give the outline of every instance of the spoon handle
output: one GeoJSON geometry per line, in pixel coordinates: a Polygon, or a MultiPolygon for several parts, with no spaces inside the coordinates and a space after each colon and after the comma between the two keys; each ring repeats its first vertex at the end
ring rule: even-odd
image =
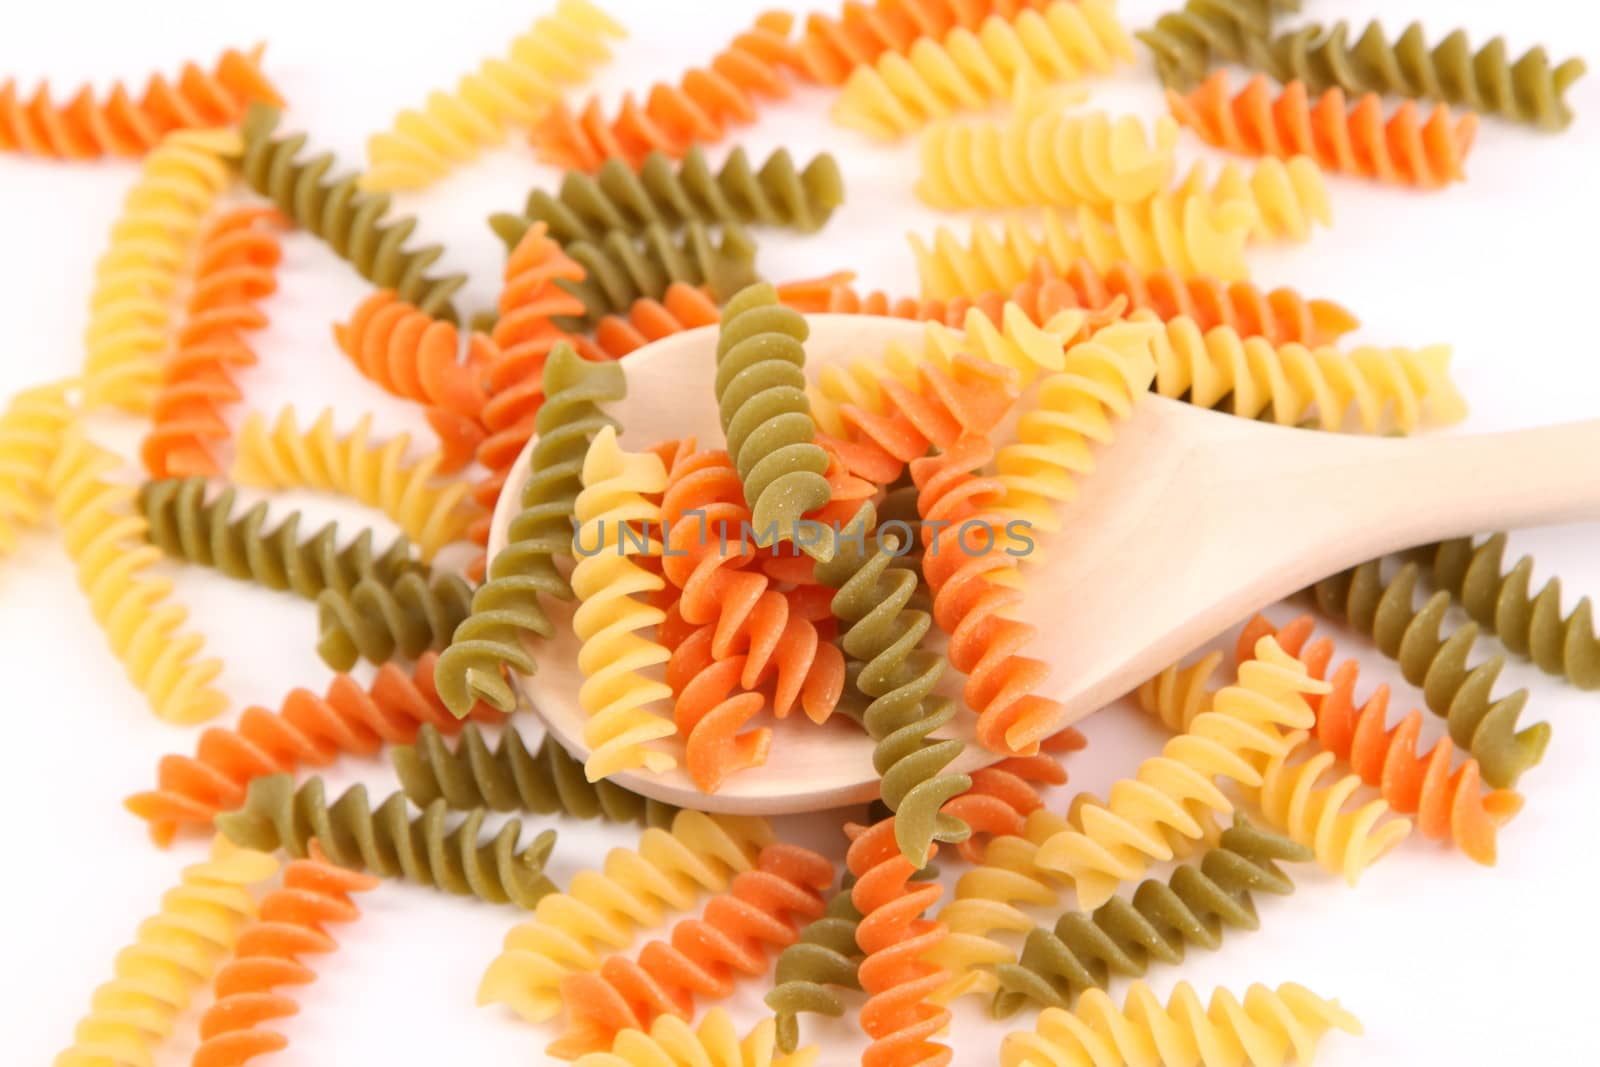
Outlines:
{"type": "Polygon", "coordinates": [[[1527,430],[1481,435],[1446,436],[1408,440],[1370,471],[1375,489],[1395,511],[1414,517],[1418,542],[1495,530],[1600,519],[1600,420],[1589,420],[1527,430]]]}

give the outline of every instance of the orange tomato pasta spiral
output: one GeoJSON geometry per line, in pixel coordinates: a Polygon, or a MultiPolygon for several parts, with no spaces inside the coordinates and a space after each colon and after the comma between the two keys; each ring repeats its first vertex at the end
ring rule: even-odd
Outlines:
{"type": "Polygon", "coordinates": [[[760,98],[783,98],[791,91],[786,75],[803,75],[805,69],[796,47],[788,38],[794,17],[781,11],[760,15],[753,26],[740,34],[705,66],[688,70],[677,84],[657,83],[642,99],[627,93],[615,115],[606,115],[597,96],[591,98],[578,115],[559,102],[530,131],[530,140],[542,161],[562,168],[594,173],[609,159],[618,158],[636,170],[653,150],[677,159],[693,145],[720,141],[731,124],[753,122],[760,98]]]}
{"type": "Polygon", "coordinates": [[[293,998],[277,992],[279,986],[311,984],[317,976],[300,957],[331,952],[338,946],[327,930],[328,925],[354,921],[360,914],[350,895],[376,888],[380,879],[331,864],[313,840],[308,859],[295,860],[286,867],[282,887],[266,895],[261,902],[259,919],[241,932],[234,957],[218,971],[214,984],[216,1000],[199,1021],[200,1044],[192,1060],[192,1067],[238,1067],[255,1057],[287,1048],[288,1040],[282,1033],[260,1028],[262,1023],[296,1014],[299,1009],[293,998]]]}
{"type": "MultiPolygon", "coordinates": [[[[290,690],[275,711],[258,705],[246,708],[233,728],[209,727],[201,734],[193,756],[166,755],[158,763],[156,788],[129,796],[123,806],[146,822],[151,836],[158,844],[167,845],[180,827],[209,825],[216,815],[243,805],[249,783],[259,777],[329,764],[341,754],[373,755],[385,745],[411,745],[424,723],[448,737],[460,732],[468,720],[455,718],[444,706],[432,682],[436,652],[421,655],[410,675],[393,663],[383,664],[366,688],[348,674],[336,674],[323,696],[303,687],[290,690]]],[[[468,717],[482,723],[500,722],[501,715],[479,702],[468,717]]]]}
{"type": "MultiPolygon", "coordinates": [[[[668,681],[674,688],[681,731],[687,718],[708,727],[721,719],[747,721],[761,706],[760,697],[751,702],[748,693],[772,677],[774,715],[785,717],[798,701],[809,718],[820,723],[830,715],[843,688],[844,662],[841,653],[803,612],[792,610],[790,596],[774,587],[769,575],[749,568],[757,556],[744,531],[751,518],[736,469],[725,450],[701,450],[677,458],[661,501],[667,551],[661,562],[666,579],[683,592],[672,609],[664,639],[674,651],[668,665],[668,681]],[[748,692],[717,714],[735,685],[748,692]],[[708,722],[700,716],[718,716],[708,722]]],[[[741,743],[740,760],[766,751],[754,736],[741,743]]]]}
{"type": "MultiPolygon", "coordinates": [[[[490,336],[499,352],[484,370],[483,381],[487,394],[480,413],[486,435],[478,446],[476,460],[488,473],[472,487],[472,495],[482,514],[469,528],[470,539],[480,547],[486,546],[491,516],[509,469],[533,435],[535,418],[543,400],[542,377],[546,358],[554,346],[565,341],[583,350],[555,320],[584,314],[584,304],[554,283],[559,279],[582,280],[585,271],[548,238],[543,224],[534,224],[511,251],[504,267],[504,282],[498,305],[499,316],[490,336]]],[[[474,577],[481,577],[485,561],[480,557],[471,569],[474,577]]]]}
{"type": "Polygon", "coordinates": [[[112,156],[141,156],[156,146],[164,136],[176,130],[211,128],[237,123],[249,102],[260,101],[279,107],[284,101],[259,67],[265,46],[260,44],[245,52],[230,47],[210,72],[191,62],[185,64],[175,82],[159,74],[152,77],[137,101],[122,82],[114,84],[107,99],[97,100],[91,86],[82,86],[64,106],[51,102],[48,83],[41,83],[27,99],[13,78],[0,85],[0,150],[60,159],[80,160],[112,156]]]}
{"type": "Polygon", "coordinates": [[[977,741],[992,752],[1032,754],[1060,716],[1060,705],[1033,692],[1049,677],[1045,661],[1020,654],[1036,635],[1036,628],[1008,617],[1024,599],[1013,576],[1001,577],[1002,572],[1015,572],[1018,560],[1004,551],[1005,516],[991,509],[1004,492],[1000,479],[971,473],[989,465],[995,456],[991,441],[976,435],[961,438],[941,455],[913,460],[909,467],[918,491],[918,512],[923,520],[924,574],[934,594],[933,617],[950,637],[948,655],[953,666],[967,675],[962,697],[978,715],[977,741]]]}
{"type": "Polygon", "coordinates": [[[243,336],[266,325],[268,320],[256,304],[276,290],[276,269],[282,253],[274,230],[286,224],[275,208],[246,207],[230,210],[218,218],[200,239],[185,318],[177,333],[176,347],[166,360],[151,412],[154,425],[140,448],[145,468],[152,478],[220,475],[223,468],[216,449],[232,435],[224,415],[225,407],[243,398],[232,372],[237,368],[254,365],[258,358],[243,336]]]}
{"type": "Polygon", "coordinates": [[[887,51],[904,55],[920,38],[942,38],[957,27],[975,31],[991,14],[1013,20],[1023,9],[1047,7],[1048,0],[877,0],[871,3],[848,0],[837,17],[815,12],[808,16],[798,48],[810,77],[826,85],[841,85],[856,68],[872,64],[887,51]]]}
{"type": "Polygon", "coordinates": [[[1406,100],[1386,120],[1381,95],[1366,92],[1349,101],[1341,87],[1332,86],[1311,100],[1304,82],[1290,81],[1276,95],[1266,75],[1256,75],[1231,98],[1227,73],[1219,70],[1188,95],[1167,90],[1168,109],[1180,123],[1195,130],[1205,142],[1243,154],[1289,158],[1300,154],[1311,158],[1326,171],[1366,177],[1386,183],[1438,188],[1465,177],[1463,166],[1475,139],[1479,117],[1470,111],[1454,117],[1446,105],[1438,102],[1424,117],[1416,100],[1406,100]]]}
{"type": "Polygon", "coordinates": [[[454,323],[433,317],[401,299],[391,290],[381,289],[362,301],[347,324],[334,324],[334,339],[365,376],[392,394],[427,405],[427,420],[441,440],[441,473],[454,472],[472,460],[485,435],[481,420],[485,394],[479,380],[483,369],[493,364],[498,354],[490,337],[473,331],[469,336],[465,361],[460,360],[460,332],[454,323]]]}
{"type": "Polygon", "coordinates": [[[1423,712],[1415,708],[1393,727],[1387,727],[1389,686],[1380,684],[1364,704],[1357,705],[1354,692],[1360,668],[1353,659],[1344,661],[1327,677],[1335,649],[1326,637],[1307,644],[1314,627],[1310,616],[1302,616],[1279,630],[1259,614],[1242,632],[1237,647],[1241,663],[1251,657],[1261,636],[1275,636],[1284,650],[1304,663],[1313,679],[1329,678],[1331,693],[1307,696],[1318,717],[1311,734],[1327,751],[1348,762],[1363,782],[1376,787],[1394,812],[1416,816],[1416,829],[1429,839],[1453,841],[1471,859],[1490,866],[1496,861],[1496,830],[1523,807],[1521,794],[1505,789],[1484,791],[1478,762],[1470,757],[1452,772],[1452,743],[1441,737],[1427,754],[1418,754],[1423,712]]]}
{"type": "Polygon", "coordinates": [[[858,879],[851,890],[852,900],[862,917],[856,931],[857,944],[865,954],[859,968],[859,981],[868,998],[860,1011],[860,1024],[872,1042],[861,1057],[862,1067],[898,1067],[912,1064],[935,1067],[950,1063],[951,1052],[935,1039],[949,1024],[950,1012],[930,1000],[948,979],[948,973],[929,959],[946,937],[946,927],[925,916],[944,893],[936,882],[912,882],[918,867],[901,854],[894,832],[894,815],[865,828],[847,827],[854,835],[846,856],[847,869],[858,879]]]}
{"type": "Polygon", "coordinates": [[[614,955],[603,962],[596,973],[575,973],[563,979],[561,993],[572,1022],[566,1034],[548,1047],[547,1053],[563,1059],[610,1047],[616,1034],[625,1029],[644,1029],[659,1016],[674,1015],[687,1021],[693,1017],[696,997],[718,999],[732,994],[736,976],[758,976],[768,971],[768,953],[796,942],[799,925],[821,916],[824,908],[823,892],[833,883],[834,865],[821,855],[798,846],[776,843],[764,847],[753,870],[736,874],[728,891],[709,901],[701,918],[678,922],[668,940],[655,940],[643,947],[636,960],[614,955]]]}
{"type": "Polygon", "coordinates": [[[703,289],[684,282],[672,282],[660,301],[646,297],[636,300],[626,314],[605,315],[595,324],[594,344],[607,358],[619,358],[649,343],[690,329],[717,324],[720,320],[720,312],[716,304],[703,289]]]}

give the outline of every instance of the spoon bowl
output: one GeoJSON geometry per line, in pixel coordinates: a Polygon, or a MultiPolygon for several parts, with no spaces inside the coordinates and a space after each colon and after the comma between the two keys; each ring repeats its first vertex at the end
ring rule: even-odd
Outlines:
{"type": "MultiPolygon", "coordinates": [[[[1017,617],[1040,631],[1028,653],[1049,663],[1052,674],[1038,693],[1061,703],[1063,728],[1106,704],[1248,615],[1330,574],[1379,555],[1446,537],[1600,516],[1600,420],[1505,434],[1398,439],[1357,437],[1278,427],[1150,395],[1141,399],[1111,445],[1097,450],[1095,473],[1083,479],[1059,534],[1035,533],[1037,557],[1021,561],[1026,596],[1017,617]]],[[[770,724],[775,739],[766,765],[730,777],[716,794],[701,793],[681,767],[660,774],[640,769],[613,775],[616,784],[658,800],[707,811],[765,815],[818,810],[871,800],[878,790],[870,737],[839,715],[819,727],[798,714],[770,724]]],[[[629,395],[609,408],[630,451],[692,435],[702,447],[720,447],[722,438],[713,391],[717,327],[680,333],[639,349],[623,362],[629,395]]],[[[535,675],[513,674],[512,683],[565,749],[586,759],[572,603],[545,602],[557,635],[527,642],[540,668],[535,675]]],[[[807,373],[879,353],[893,342],[918,344],[927,328],[923,323],[870,316],[808,315],[807,373]]],[[[490,528],[490,558],[504,545],[530,462],[531,441],[510,470],[490,528]]],[[[944,734],[969,742],[952,771],[970,772],[1002,758],[972,742],[976,715],[962,713],[944,734]]],[[[947,669],[940,691],[959,701],[962,676],[947,669]]],[[[997,430],[997,441],[1007,440],[1015,418],[997,430]]]]}

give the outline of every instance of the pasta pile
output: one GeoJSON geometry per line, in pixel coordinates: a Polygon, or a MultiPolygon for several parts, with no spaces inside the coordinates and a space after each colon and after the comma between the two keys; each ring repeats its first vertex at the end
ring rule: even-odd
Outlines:
{"type": "Polygon", "coordinates": [[[847,0],[837,13],[767,12],[683,75],[602,103],[576,99],[625,31],[591,0],[554,0],[521,35],[369,137],[365,172],[347,172],[280,124],[309,114],[267,77],[261,46],[103,97],[0,85],[0,151],[64,160],[139,157],[91,279],[80,368],[17,393],[0,412],[0,557],[26,551],[32,527],[54,525],[108,648],[158,719],[185,728],[224,714],[230,680],[166,568],[209,568],[303,609],[304,639],[334,671],[175,746],[124,804],[159,846],[214,832],[210,859],[188,867],[115,962],[57,1064],[151,1063],[176,1027],[192,1027],[195,1065],[223,1067],[286,1047],[316,958],[359,917],[352,896],[393,878],[500,907],[509,927],[476,997],[546,1031],[549,1055],[591,1067],[806,1067],[802,1016],[857,1017],[867,1067],[961,1063],[994,1053],[945,1045],[955,1001],[976,993],[998,1018],[1035,1014],[1000,1045],[1001,1064],[1278,1064],[1359,1023],[1338,1004],[1295,984],[1156,997],[1142,977],[1266,921],[1255,900],[1331,873],[1352,885],[1412,832],[1490,866],[1553,732],[1499,683],[1508,655],[1585,690],[1600,688],[1594,610],[1524,558],[1507,567],[1505,534],[1453,540],[1322,578],[1300,597],[1316,617],[1242,622],[1232,650],[1173,665],[1138,689],[1137,702],[1171,737],[1102,794],[1061,795],[1067,754],[1085,746],[1051,695],[1051,634],[1025,621],[1033,572],[1092,515],[1077,497],[1147,394],[1310,431],[1407,435],[1464,418],[1447,347],[1350,339],[1361,323],[1343,304],[1252,277],[1260,247],[1312,242],[1333,222],[1329,189],[1350,178],[1438,191],[1462,180],[1480,126],[1500,119],[1559,131],[1583,61],[1371,25],[1283,25],[1301,0],[1190,0],[1131,34],[1112,0],[847,0]],[[775,228],[845,244],[847,155],[718,150],[799,85],[859,144],[919,136],[914,196],[941,212],[1004,209],[1004,216],[909,236],[919,293],[858,290],[853,271],[769,282],[756,238],[775,228]],[[281,238],[310,233],[369,286],[330,335],[367,387],[418,407],[428,440],[384,429],[374,411],[261,409],[252,367],[281,358],[269,327],[281,280],[302,268],[281,238]],[[393,206],[392,191],[429,186],[515,132],[561,174],[487,221],[506,251],[490,307],[393,206]],[[783,841],[765,818],[706,813],[692,798],[742,791],[815,737],[856,739],[871,756],[877,799],[819,852],[783,841]],[[638,350],[704,328],[711,434],[651,440],[620,420],[638,350]],[[925,323],[919,340],[816,366],[812,314],[893,316],[925,323]],[[570,638],[581,740],[571,751],[521,710],[522,686],[570,638]],[[1082,105],[1099,76],[1144,62],[1147,49],[1170,113],[1143,117],[1082,105]],[[315,490],[380,512],[400,533],[312,522],[240,491],[315,490]],[[633,825],[638,843],[583,864],[552,861],[561,817],[633,825]],[[1398,663],[1404,686],[1372,685],[1314,629],[1327,619],[1398,663]],[[321,772],[377,757],[395,778],[379,800],[360,784],[334,796],[321,772]],[[97,444],[99,417],[137,421],[135,457],[97,444]],[[747,985],[771,1012],[747,1021],[717,1006],[747,985]],[[1188,166],[1193,141],[1253,159],[1188,166]],[[671,804],[632,791],[649,778],[672,781],[671,804]],[[186,1008],[208,981],[216,999],[192,1021],[186,1008]]]}

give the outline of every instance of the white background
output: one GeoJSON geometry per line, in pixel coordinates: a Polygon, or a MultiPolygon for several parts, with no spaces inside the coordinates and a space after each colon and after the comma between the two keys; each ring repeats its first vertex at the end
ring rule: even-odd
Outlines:
{"type": "MultiPolygon", "coordinates": [[[[1503,834],[1500,867],[1484,870],[1445,848],[1411,839],[1353,890],[1314,869],[1300,869],[1298,896],[1262,901],[1262,930],[1151,976],[1162,993],[1181,975],[1202,989],[1295,979],[1340,999],[1367,1023],[1366,1039],[1330,1038],[1321,1063],[1593,1063],[1594,901],[1600,722],[1595,699],[1514,663],[1503,683],[1531,687],[1530,717],[1555,723],[1548,759],[1523,780],[1528,808],[1503,834]]],[[[1342,300],[1365,320],[1358,338],[1387,343],[1452,342],[1457,378],[1474,407],[1466,429],[1510,429],[1600,412],[1593,249],[1600,230],[1600,75],[1591,74],[1569,94],[1579,120],[1559,137],[1486,120],[1468,167],[1471,181],[1442,193],[1416,194],[1330,177],[1337,226],[1307,246],[1260,250],[1252,261],[1256,279],[1342,300]]],[[[7,661],[6,749],[0,799],[8,821],[0,895],[0,1025],[8,1063],[41,1064],[65,1044],[117,951],[204,842],[155,851],[120,799],[151,784],[160,754],[192,751],[195,733],[157,723],[108,653],[52,533],[36,531],[0,569],[0,643],[7,661]]],[[[292,103],[288,123],[358,165],[366,134],[501,47],[547,5],[458,0],[447,3],[78,3],[17,5],[0,36],[0,71],[28,86],[48,76],[65,97],[85,78],[102,87],[265,38],[268,70],[292,103]]],[[[293,1043],[274,1063],[539,1063],[553,1027],[531,1028],[472,1004],[477,979],[517,912],[388,883],[365,898],[366,920],[338,931],[344,949],[315,963],[321,977],[283,1028],[293,1043]]],[[[0,395],[77,368],[91,271],[135,164],[66,164],[0,157],[0,395]]],[[[805,90],[735,137],[761,159],[774,146],[835,151],[847,176],[850,201],[818,238],[762,232],[762,270],[777,280],[855,266],[868,284],[912,292],[916,278],[901,232],[938,221],[914,201],[915,145],[886,150],[826,122],[827,91],[805,90]]],[[[415,412],[363,381],[331,343],[328,328],[368,287],[310,237],[290,236],[259,367],[244,376],[249,408],[336,406],[342,425],[369,409],[392,431],[422,427],[415,412]]],[[[313,655],[314,611],[308,604],[199,571],[172,568],[179,593],[228,667],[222,682],[236,706],[276,703],[292,685],[323,689],[330,672],[313,655]]],[[[401,205],[422,212],[421,235],[448,244],[447,266],[472,273],[463,303],[470,312],[495,297],[501,248],[481,220],[555,178],[518,142],[401,205]]],[[[1434,39],[1462,24],[1477,43],[1503,30],[1515,53],[1534,43],[1600,61],[1600,18],[1589,5],[1562,2],[1313,0],[1323,17],[1420,17],[1434,39]]],[[[756,13],[746,0],[607,0],[632,33],[596,84],[608,100],[710,54],[756,13]]],[[[1102,789],[1158,747],[1161,735],[1125,706],[1089,720],[1090,749],[1072,759],[1073,788],[1102,789]]],[[[1538,552],[1540,577],[1561,573],[1569,599],[1600,589],[1594,525],[1517,534],[1512,546],[1538,552]]],[[[562,830],[552,870],[560,883],[636,834],[572,820],[532,820],[562,830]]],[[[1162,101],[1142,49],[1137,66],[1093,84],[1098,106],[1155,116],[1162,101]]],[[[1003,1030],[970,1000],[957,1009],[952,1036],[960,1063],[986,1062],[1003,1030]]],[[[807,1023],[827,1065],[854,1062],[860,1042],[852,1023],[807,1023]]],[[[783,830],[840,853],[837,816],[788,820],[783,830]]],[[[330,783],[391,787],[384,760],[341,762],[330,783]]],[[[295,495],[279,503],[384,528],[384,519],[330,501],[295,495]]],[[[95,434],[132,455],[141,426],[104,420],[95,434]]],[[[185,1063],[194,1043],[191,1012],[159,1062],[185,1063]]],[[[1146,25],[1164,0],[1124,0],[1126,24],[1146,25]]],[[[730,1002],[743,1023],[759,1015],[759,982],[730,1002]]],[[[1353,637],[1372,680],[1399,678],[1353,637]]],[[[1207,154],[1185,135],[1186,157],[1207,154]]],[[[1400,704],[1420,699],[1401,683],[1400,704]]]]}

